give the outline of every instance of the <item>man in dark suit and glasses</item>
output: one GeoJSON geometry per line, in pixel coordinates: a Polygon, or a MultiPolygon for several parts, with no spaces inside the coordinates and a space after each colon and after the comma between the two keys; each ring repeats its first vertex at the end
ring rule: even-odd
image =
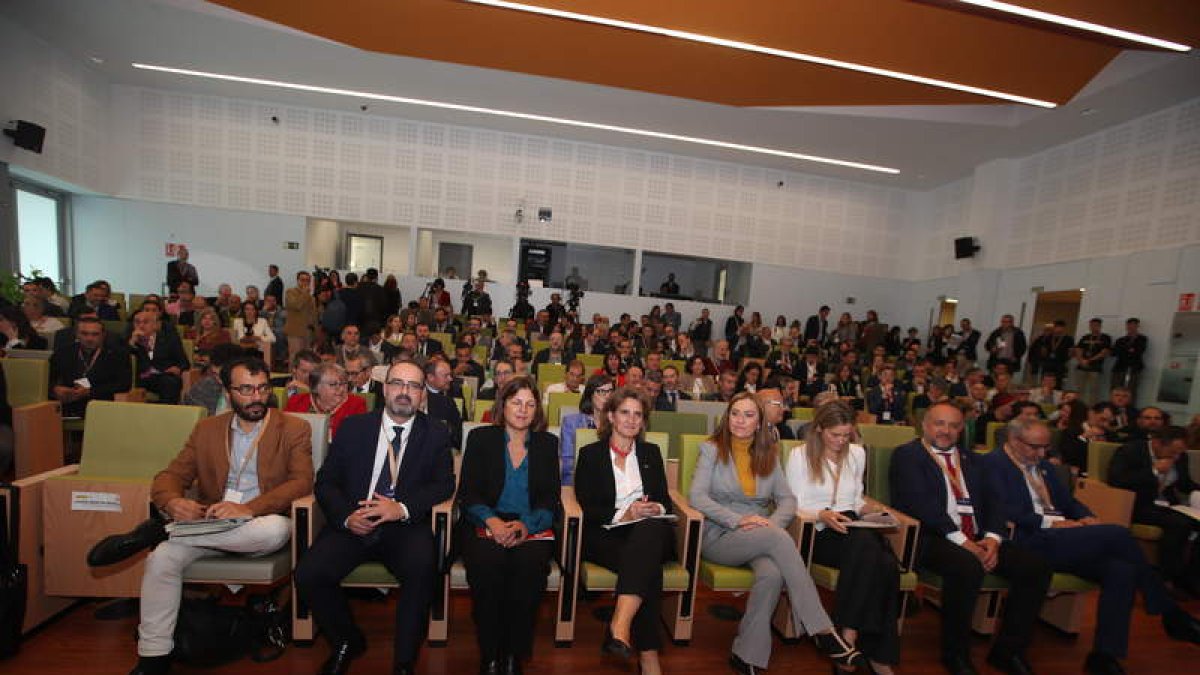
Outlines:
{"type": "Polygon", "coordinates": [[[1007,541],[1003,507],[977,456],[955,447],[965,425],[962,411],[952,403],[938,403],[929,408],[923,420],[922,437],[895,449],[889,468],[893,507],[921,521],[917,566],[942,576],[942,663],[952,675],[976,674],[969,655],[971,618],[985,574],[996,574],[1010,581],[1004,621],[987,659],[989,664],[1005,673],[1020,674],[1033,672],[1023,654],[1031,641],[1033,628],[1052,576],[1052,568],[1042,557],[1019,548],[1007,541]]]}
{"type": "Polygon", "coordinates": [[[314,492],[328,523],[297,567],[295,578],[300,593],[312,608],[314,619],[331,644],[332,654],[319,671],[323,674],[345,674],[351,660],[365,652],[365,638],[354,622],[347,600],[340,587],[341,581],[360,564],[372,559],[382,562],[401,584],[395,622],[394,673],[412,673],[425,628],[437,572],[435,542],[428,522],[433,506],[451,497],[455,488],[450,434],[443,425],[433,423],[420,411],[425,395],[424,373],[414,363],[403,361],[390,365],[384,385],[385,409],[348,418],[342,423],[317,477],[314,492]]]}
{"type": "Polygon", "coordinates": [[[1127,656],[1130,623],[1136,592],[1142,592],[1146,613],[1161,616],[1166,634],[1177,640],[1200,641],[1200,624],[1171,600],[1165,587],[1126,526],[1100,523],[1091,511],[1068,492],[1045,457],[1052,444],[1052,432],[1044,422],[1034,419],[1018,419],[1009,423],[1004,446],[982,457],[981,462],[1003,503],[1005,519],[1014,525],[1013,544],[1043,556],[1059,571],[1073,574],[1102,585],[1092,649],[1083,667],[1087,673],[1118,675],[1125,672],[1118,659],[1127,656]]]}

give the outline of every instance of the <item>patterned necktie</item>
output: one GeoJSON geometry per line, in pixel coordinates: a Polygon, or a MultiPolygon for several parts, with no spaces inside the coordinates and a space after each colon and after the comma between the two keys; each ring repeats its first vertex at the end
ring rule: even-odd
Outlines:
{"type": "MultiPolygon", "coordinates": [[[[379,479],[376,485],[375,492],[393,498],[395,497],[395,490],[392,484],[390,465],[389,459],[385,456],[384,465],[381,469],[379,479]]],[[[394,435],[390,443],[390,450],[396,457],[398,461],[397,469],[399,469],[399,463],[402,459],[402,452],[404,445],[405,428],[401,426],[392,426],[394,435]]]]}
{"type": "MultiPolygon", "coordinates": [[[[956,503],[962,502],[965,497],[962,483],[953,459],[954,451],[936,451],[941,456],[945,467],[956,503]]],[[[976,532],[973,514],[963,513],[961,517],[961,530],[968,540],[974,541],[976,532]]]]}

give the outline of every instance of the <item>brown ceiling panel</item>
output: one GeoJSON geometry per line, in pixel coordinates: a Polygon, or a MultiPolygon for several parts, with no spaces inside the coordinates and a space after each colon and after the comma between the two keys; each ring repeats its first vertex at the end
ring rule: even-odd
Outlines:
{"type": "MultiPolygon", "coordinates": [[[[995,99],[797,61],[632,31],[472,4],[458,0],[346,0],[336,3],[283,0],[214,0],[218,4],[335,41],[372,51],[531,74],[738,106],[906,105],[996,103],[995,99]]],[[[972,13],[934,3],[905,0],[757,0],[750,2],[711,0],[529,0],[534,4],[695,32],[871,65],[1059,102],[1067,101],[1120,51],[1112,42],[997,18],[993,13],[972,13]]],[[[1165,16],[1190,17],[1194,12],[1171,12],[1171,0],[1144,0],[1165,16]]],[[[1094,1],[1117,13],[1121,3],[1094,1]]]]}

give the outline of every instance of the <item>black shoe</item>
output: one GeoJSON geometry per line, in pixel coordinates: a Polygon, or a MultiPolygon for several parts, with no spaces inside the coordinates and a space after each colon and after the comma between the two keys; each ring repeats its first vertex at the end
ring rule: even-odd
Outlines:
{"type": "Polygon", "coordinates": [[[1091,675],[1125,675],[1126,672],[1118,660],[1113,656],[1109,654],[1092,650],[1085,659],[1084,671],[1091,675]]]}
{"type": "Polygon", "coordinates": [[[1030,665],[1021,653],[1014,651],[1004,651],[993,648],[989,653],[986,660],[989,665],[1009,675],[1032,675],[1033,671],[1030,665]]]}
{"type": "Polygon", "coordinates": [[[342,642],[333,646],[332,653],[322,665],[318,675],[345,675],[349,669],[350,662],[365,652],[365,646],[354,644],[350,642],[342,642]]]}
{"type": "Polygon", "coordinates": [[[610,626],[606,628],[606,635],[604,641],[601,646],[602,653],[627,661],[633,658],[634,654],[632,647],[625,642],[614,637],[610,626]]]}
{"type": "Polygon", "coordinates": [[[137,665],[131,670],[129,675],[166,675],[170,669],[171,655],[162,655],[164,656],[147,657],[145,656],[139,657],[137,665]]]}
{"type": "Polygon", "coordinates": [[[128,533],[105,537],[88,552],[87,564],[92,567],[106,566],[120,562],[157,545],[168,538],[163,522],[156,509],[152,509],[153,517],[144,521],[128,533]]]}
{"type": "Polygon", "coordinates": [[[479,670],[479,675],[503,675],[503,669],[500,661],[496,659],[481,662],[479,670]]]}
{"type": "Polygon", "coordinates": [[[1166,632],[1172,639],[1200,644],[1200,621],[1181,609],[1176,607],[1163,613],[1162,622],[1166,632]]]}
{"type": "Polygon", "coordinates": [[[503,675],[522,675],[523,672],[520,658],[515,656],[509,655],[503,659],[503,675]]]}
{"type": "Polygon", "coordinates": [[[415,664],[411,662],[406,663],[398,663],[393,666],[393,675],[415,675],[415,664]]]}
{"type": "Polygon", "coordinates": [[[731,654],[729,658],[729,663],[733,671],[741,675],[757,675],[760,671],[759,669],[745,662],[735,654],[731,654]]]}
{"type": "Polygon", "coordinates": [[[831,658],[835,664],[849,668],[856,668],[865,662],[863,655],[855,648],[845,642],[835,629],[829,633],[818,634],[813,636],[815,643],[820,651],[831,658]]]}
{"type": "Polygon", "coordinates": [[[978,675],[977,671],[970,660],[969,655],[965,654],[944,654],[940,662],[951,675],[978,675]]]}

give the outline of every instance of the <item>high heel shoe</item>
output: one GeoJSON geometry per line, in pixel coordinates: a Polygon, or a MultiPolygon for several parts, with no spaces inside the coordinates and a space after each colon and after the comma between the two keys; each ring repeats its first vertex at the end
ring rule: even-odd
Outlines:
{"type": "Polygon", "coordinates": [[[818,649],[833,660],[835,664],[849,668],[855,669],[864,663],[865,659],[859,651],[845,642],[835,630],[828,633],[818,634],[813,636],[818,649]]]}
{"type": "Polygon", "coordinates": [[[602,653],[627,661],[633,658],[634,654],[632,647],[627,643],[614,637],[611,630],[611,626],[607,626],[604,640],[601,646],[602,653]]]}

